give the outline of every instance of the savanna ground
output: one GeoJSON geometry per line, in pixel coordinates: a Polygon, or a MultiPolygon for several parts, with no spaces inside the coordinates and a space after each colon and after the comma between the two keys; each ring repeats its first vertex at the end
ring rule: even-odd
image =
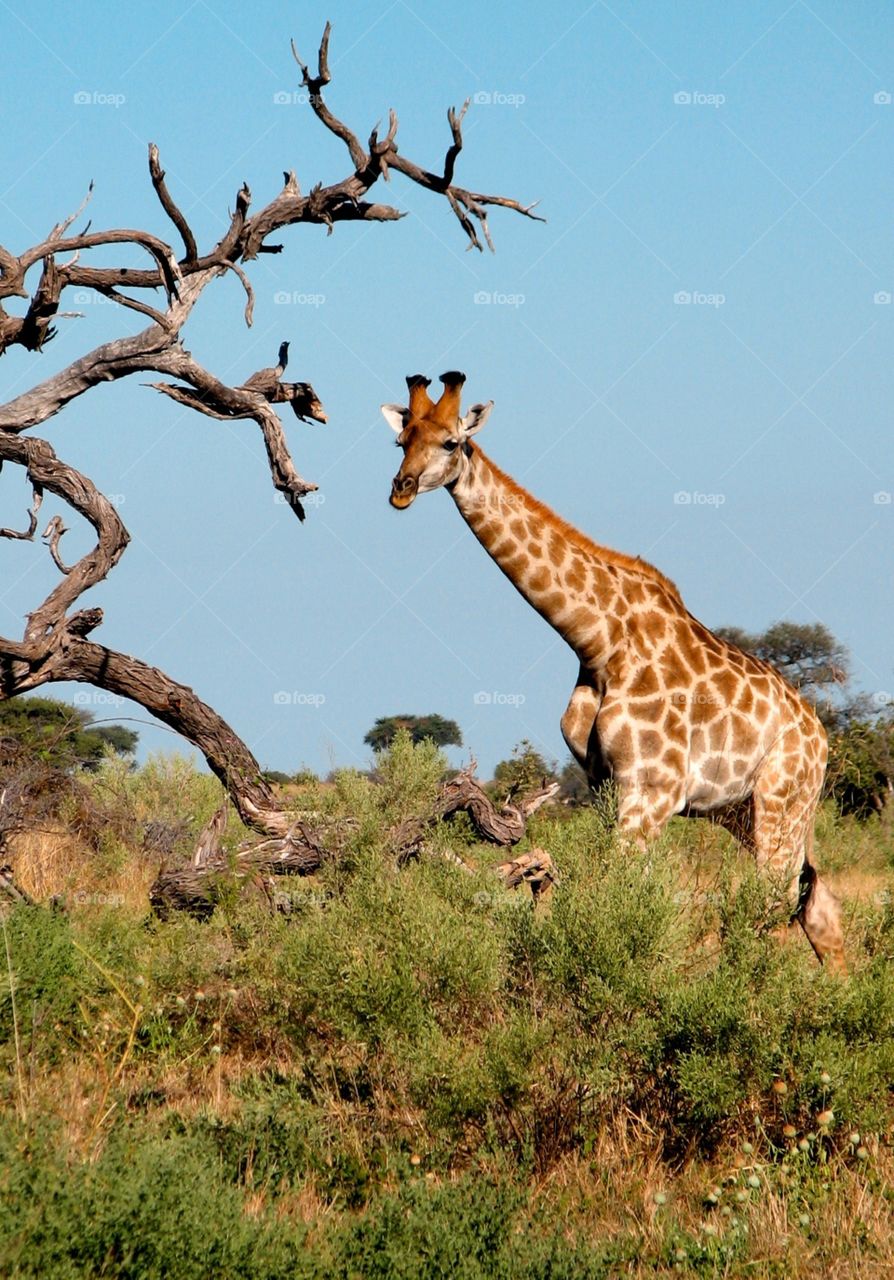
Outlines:
{"type": "Polygon", "coordinates": [[[383,842],[389,823],[425,807],[445,764],[433,748],[401,739],[381,762],[378,785],[355,773],[290,789],[294,808],[357,819],[348,854],[313,878],[283,880],[291,913],[273,912],[260,886],[224,901],[210,921],[152,919],[146,897],[161,858],[145,849],[145,823],[166,823],[183,832],[173,858],[186,858],[219,800],[218,784],[180,759],[156,759],[134,771],[113,760],[83,782],[108,820],[100,839],[84,845],[60,827],[20,838],[16,850],[16,881],[43,905],[6,908],[2,925],[0,1024],[3,1102],[0,1167],[0,1274],[10,1277],[400,1277],[887,1276],[894,1275],[892,1109],[894,1074],[894,853],[888,829],[877,818],[862,826],[823,810],[817,858],[844,902],[851,977],[843,981],[821,970],[801,935],[779,945],[770,888],[709,824],[674,822],[649,859],[627,855],[612,836],[609,805],[540,813],[529,825],[529,841],[550,850],[562,877],[546,908],[500,888],[491,871],[501,852],[476,843],[462,820],[437,830],[424,860],[395,871],[383,842]],[[481,871],[471,878],[436,852],[453,846],[481,871]]]}

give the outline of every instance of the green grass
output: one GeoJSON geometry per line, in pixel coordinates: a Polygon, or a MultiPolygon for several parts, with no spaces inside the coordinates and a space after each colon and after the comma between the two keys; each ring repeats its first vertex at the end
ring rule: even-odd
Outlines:
{"type": "MultiPolygon", "coordinates": [[[[209,922],[152,920],[146,907],[147,853],[140,837],[143,814],[154,805],[169,822],[212,812],[216,798],[209,780],[156,760],[136,777],[98,775],[96,795],[116,800],[115,854],[85,855],[79,881],[66,862],[67,911],[23,906],[6,913],[1,988],[0,1274],[12,1276],[222,1276],[492,1277],[881,1275],[894,1266],[891,1231],[894,1052],[894,913],[889,894],[892,855],[885,830],[822,817],[819,856],[858,892],[845,903],[852,977],[845,982],[819,969],[803,937],[783,946],[768,935],[775,922],[770,892],[724,837],[704,824],[673,823],[647,861],[616,843],[605,807],[537,815],[530,841],[550,850],[562,877],[546,909],[500,889],[491,871],[499,852],[473,843],[466,824],[434,833],[431,856],[396,872],[383,844],[386,827],[424,805],[442,769],[436,752],[400,741],[380,770],[378,785],[347,772],[331,788],[309,783],[296,800],[303,808],[356,819],[345,859],[310,880],[288,881],[292,914],[274,915],[252,894],[226,901],[209,922]],[[471,878],[436,855],[452,843],[482,869],[471,878]],[[116,895],[106,903],[98,889],[114,880],[116,895]]],[[[26,884],[30,849],[17,870],[26,884]]]]}

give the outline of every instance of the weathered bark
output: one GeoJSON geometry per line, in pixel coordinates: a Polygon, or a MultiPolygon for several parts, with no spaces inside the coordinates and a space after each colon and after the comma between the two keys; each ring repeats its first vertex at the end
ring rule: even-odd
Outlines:
{"type": "Polygon", "coordinates": [[[253,217],[248,185],[239,188],[225,234],[201,255],[191,228],[168,188],[156,145],[149,147],[149,175],[161,208],[184,244],[182,258],[158,235],[139,229],[70,232],[91,195],[38,244],[17,254],[0,245],[0,356],[13,344],[36,352],[54,336],[54,324],[77,315],[59,310],[66,288],[93,289],[123,307],[147,317],[149,325],[138,334],[103,344],[0,407],[0,460],[25,467],[34,494],[26,529],[0,528],[0,538],[33,540],[43,491],[55,493],[95,527],[96,547],[71,567],[64,562],[60,546],[66,527],[54,516],[43,536],[63,581],[29,616],[22,640],[0,637],[0,698],[7,698],[54,681],[85,681],[136,701],[199,748],[226,788],[244,822],[264,834],[285,840],[289,825],[250,751],[229,726],[189,688],[137,659],[97,645],[85,637],[103,621],[100,608],[69,612],[82,594],[102,581],[125,551],[130,537],[115,509],[90,480],[59,459],[46,441],[22,436],[101,383],[148,371],[181,381],[150,384],[164,394],[212,418],[255,421],[263,437],[273,484],[299,519],[305,518],[301,499],[317,487],[297,472],[274,404],[288,404],[297,417],[326,422],[325,412],[310,384],[251,378],[237,388],[225,385],[195,361],[181,343],[181,332],[206,287],[228,271],[237,275],[246,293],[245,322],[251,325],[254,292],[243,265],[263,253],[279,253],[283,246],[267,243],[271,234],[298,223],[323,223],[331,233],[337,221],[394,221],[403,215],[395,208],[366,201],[368,190],[393,167],[414,182],[445,197],[475,248],[482,249],[471,214],[490,246],[485,210],[493,204],[535,218],[532,209],[508,198],[475,194],[453,184],[454,165],[462,145],[461,125],[466,108],[448,113],[452,139],[440,177],[397,154],[397,117],[391,112],[388,134],[381,142],[373,129],[367,149],[324,103],[321,90],[329,81],[327,24],[319,50],[317,76],[299,63],[315,115],[347,146],[353,169],[342,181],[301,193],[295,174],[287,173],[282,191],[253,217]],[[136,246],[148,256],[146,267],[93,267],[80,256],[116,245],[136,246]],[[23,316],[9,315],[2,304],[9,297],[29,299],[23,316]],[[25,285],[28,271],[40,265],[41,274],[32,294],[25,285]]]}
{"type": "Polygon", "coordinates": [[[558,792],[558,783],[547,784],[515,805],[506,804],[498,811],[475,777],[473,765],[460,772],[441,787],[435,809],[429,814],[407,820],[394,832],[391,839],[398,861],[402,863],[417,855],[432,824],[438,820],[448,818],[459,812],[467,813],[481,838],[501,846],[513,846],[524,837],[527,819],[558,792]]]}

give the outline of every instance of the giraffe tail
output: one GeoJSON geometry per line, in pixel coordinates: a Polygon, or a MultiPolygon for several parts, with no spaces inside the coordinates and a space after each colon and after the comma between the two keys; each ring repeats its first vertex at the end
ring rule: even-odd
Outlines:
{"type": "Polygon", "coordinates": [[[817,872],[806,856],[799,877],[799,887],[797,901],[790,918],[790,923],[800,922],[804,920],[805,914],[816,889],[818,878],[817,872]]]}

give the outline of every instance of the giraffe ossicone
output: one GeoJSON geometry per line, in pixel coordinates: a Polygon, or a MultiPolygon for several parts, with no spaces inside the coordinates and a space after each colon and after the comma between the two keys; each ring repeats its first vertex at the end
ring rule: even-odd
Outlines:
{"type": "Polygon", "coordinates": [[[460,411],[464,374],[442,374],[443,392],[436,402],[429,396],[430,381],[420,373],[407,378],[409,404],[381,407],[404,456],[391,488],[391,506],[406,510],[420,493],[445,487],[480,543],[521,594],[568,642],[580,662],[578,679],[560,724],[566,743],[593,785],[613,778],[619,794],[618,828],[642,846],[655,837],[673,815],[712,817],[752,851],[764,872],[784,885],[793,918],[799,921],[819,959],[838,969],[846,970],[838,902],[812,866],[813,826],[827,759],[826,734],[813,709],[774,668],[715,635],[688,611],[675,585],[650,563],[596,543],[546,507],[497,467],[472,439],[485,424],[493,402],[460,411]]]}

